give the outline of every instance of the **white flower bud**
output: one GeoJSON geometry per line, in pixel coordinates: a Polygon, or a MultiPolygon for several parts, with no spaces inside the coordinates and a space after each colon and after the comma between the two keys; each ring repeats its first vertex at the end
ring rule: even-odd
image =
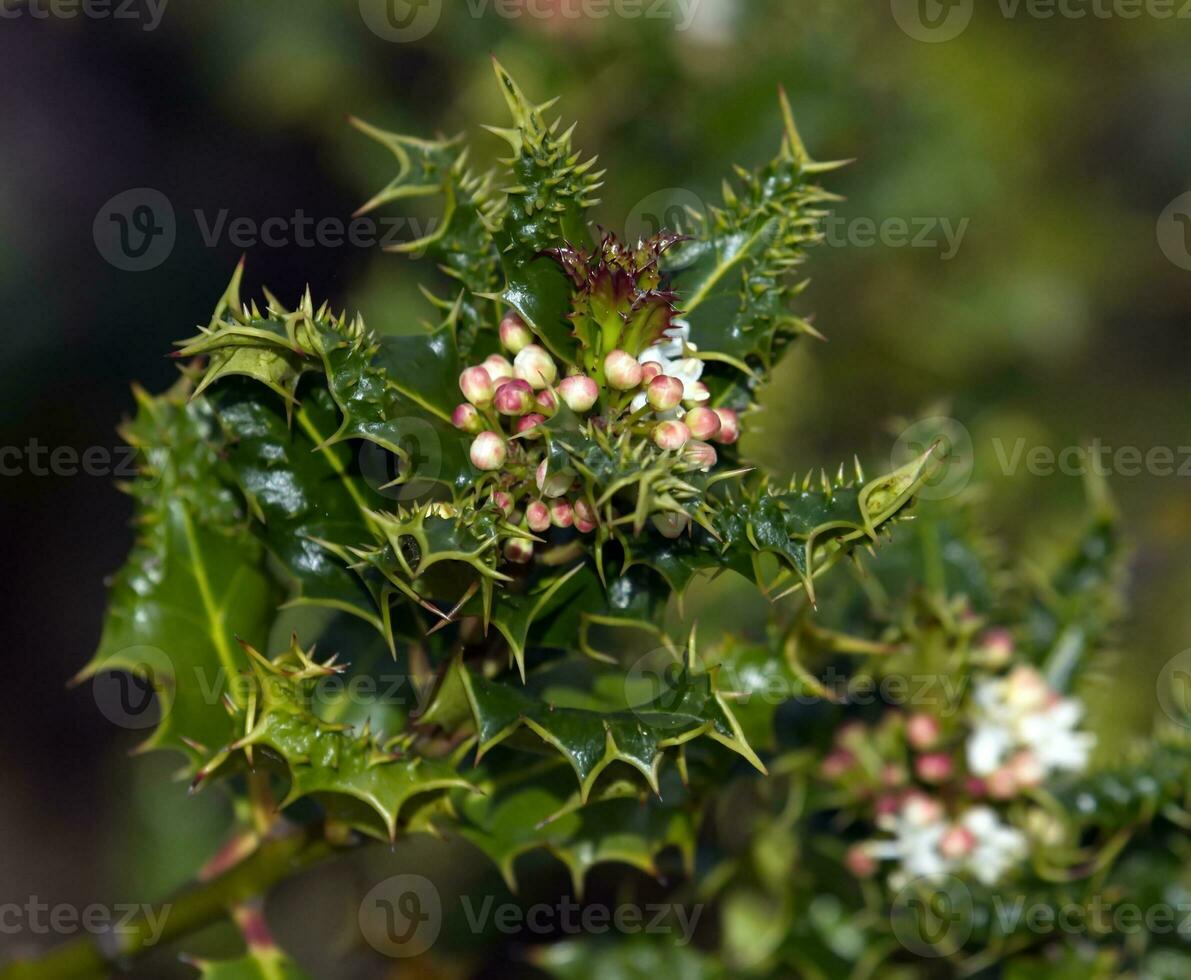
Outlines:
{"type": "Polygon", "coordinates": [[[452,424],[460,430],[475,434],[483,429],[483,419],[474,405],[470,404],[460,404],[452,413],[452,424]]]}
{"type": "Polygon", "coordinates": [[[461,374],[459,380],[459,386],[465,398],[473,405],[482,406],[489,404],[494,396],[495,387],[491,376],[484,366],[476,366],[465,369],[461,374]]]}
{"type": "Polygon", "coordinates": [[[682,400],[683,392],[683,384],[679,379],[663,375],[658,375],[649,382],[647,392],[647,401],[654,410],[659,412],[671,410],[679,406],[682,400]]]}
{"type": "Polygon", "coordinates": [[[535,344],[529,344],[518,352],[514,361],[514,371],[517,377],[528,383],[535,389],[543,389],[554,383],[558,376],[557,366],[545,349],[535,344]]]}
{"type": "Polygon", "coordinates": [[[660,448],[664,450],[680,450],[690,439],[691,433],[687,426],[681,422],[671,420],[658,423],[653,432],[653,441],[660,448]]]}
{"type": "Polygon", "coordinates": [[[521,379],[506,381],[497,388],[494,399],[494,406],[501,414],[515,417],[524,415],[529,412],[533,404],[533,391],[529,384],[521,379]]]}
{"type": "MultiPolygon", "coordinates": [[[[520,435],[530,433],[540,425],[546,421],[545,416],[537,413],[531,413],[517,420],[515,427],[516,433],[520,435]]],[[[541,437],[541,433],[532,433],[525,437],[532,439],[537,439],[541,437]]]]}
{"type": "Polygon", "coordinates": [[[514,501],[512,496],[508,492],[498,490],[493,492],[491,496],[491,503],[499,509],[506,518],[510,516],[514,509],[514,501]]]}
{"type": "Polygon", "coordinates": [[[500,354],[491,354],[482,363],[482,367],[487,371],[494,384],[506,379],[512,379],[514,375],[513,367],[509,361],[500,354]]]}
{"type": "Polygon", "coordinates": [[[500,339],[503,346],[515,355],[534,341],[533,334],[524,321],[516,312],[510,310],[501,321],[499,328],[500,339]]]}
{"type": "Polygon", "coordinates": [[[504,554],[507,560],[519,564],[527,564],[532,560],[534,549],[532,542],[519,538],[514,538],[507,541],[504,546],[504,554]]]}
{"type": "Polygon", "coordinates": [[[713,410],[705,407],[696,407],[689,410],[683,418],[683,422],[687,425],[695,439],[706,441],[714,437],[720,432],[721,426],[720,416],[713,410]]]}
{"type": "Polygon", "coordinates": [[[504,439],[496,433],[490,431],[480,432],[472,443],[469,452],[470,460],[476,468],[486,471],[494,471],[500,469],[505,463],[507,456],[507,447],[504,439]]]}
{"type": "Polygon", "coordinates": [[[739,439],[740,433],[739,418],[735,410],[724,408],[714,409],[720,420],[721,427],[714,439],[718,442],[725,445],[733,444],[739,439]]]}
{"type": "Polygon", "coordinates": [[[574,526],[582,533],[591,533],[599,524],[597,512],[586,500],[581,498],[574,503],[574,526]]]}
{"type": "Polygon", "coordinates": [[[548,529],[551,525],[551,516],[549,507],[543,501],[533,501],[526,508],[526,520],[529,527],[532,531],[540,533],[548,529]]]}
{"type": "Polygon", "coordinates": [[[706,471],[715,466],[718,458],[715,448],[707,442],[692,439],[683,446],[683,456],[684,460],[702,471],[706,471]]]}
{"type": "Polygon", "coordinates": [[[563,380],[559,386],[559,394],[566,405],[573,411],[579,413],[584,413],[588,411],[595,405],[599,395],[599,390],[595,381],[584,375],[574,375],[563,380]]]}
{"type": "Polygon", "coordinates": [[[610,386],[616,390],[627,391],[637,388],[642,383],[643,371],[642,366],[633,356],[622,350],[616,348],[605,357],[604,365],[605,375],[610,386]]]}
{"type": "Polygon", "coordinates": [[[574,522],[574,511],[570,502],[564,499],[557,499],[551,502],[549,509],[551,523],[556,527],[563,528],[571,527],[574,522]]]}

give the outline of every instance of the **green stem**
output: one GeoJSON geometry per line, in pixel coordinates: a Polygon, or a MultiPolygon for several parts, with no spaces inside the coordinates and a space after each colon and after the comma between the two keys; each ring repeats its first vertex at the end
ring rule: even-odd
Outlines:
{"type": "Polygon", "coordinates": [[[214,879],[192,885],[173,900],[155,907],[150,915],[141,915],[116,932],[101,937],[87,936],[71,942],[35,960],[13,963],[0,969],[1,980],[101,980],[160,946],[191,934],[226,918],[235,906],[257,896],[299,870],[328,858],[337,851],[327,840],[321,822],[298,828],[290,827],[287,832],[266,839],[248,858],[214,879]]]}

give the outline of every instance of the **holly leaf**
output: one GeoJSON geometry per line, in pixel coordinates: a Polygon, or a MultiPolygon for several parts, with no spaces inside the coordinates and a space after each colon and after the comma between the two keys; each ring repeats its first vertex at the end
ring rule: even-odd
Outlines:
{"type": "Polygon", "coordinates": [[[494,862],[512,891],[518,890],[515,867],[518,857],[536,850],[547,850],[567,866],[575,892],[581,896],[588,871],[605,863],[626,864],[658,877],[657,856],[668,849],[677,849],[688,871],[694,870],[695,810],[675,771],[667,774],[661,798],[644,791],[634,780],[606,781],[594,798],[583,804],[567,766],[561,759],[538,759],[527,764],[522,753],[497,749],[468,775],[478,793],[452,792],[449,813],[438,818],[442,832],[461,837],[476,846],[494,862]]]}
{"type": "Polygon", "coordinates": [[[323,447],[360,439],[398,457],[396,472],[386,485],[403,487],[403,500],[422,496],[435,484],[444,484],[460,495],[469,491],[480,474],[469,461],[466,438],[449,423],[454,400],[446,379],[458,364],[453,329],[458,311],[437,331],[378,342],[360,319],[331,315],[325,306],[316,310],[308,292],[296,311],[287,310],[271,295],[266,314],[239,301],[239,267],[210,324],[181,345],[177,356],[209,358],[198,392],[233,374],[250,377],[280,393],[292,415],[299,381],[308,373],[321,374],[340,415],[339,424],[324,438],[323,447]],[[420,370],[429,372],[420,383],[420,370]]]}
{"type": "Polygon", "coordinates": [[[295,638],[290,649],[271,661],[250,647],[253,686],[247,709],[236,712],[237,737],[203,767],[194,779],[197,787],[221,775],[261,764],[283,774],[289,781],[288,793],[280,805],[286,808],[307,797],[322,803],[330,818],[382,840],[395,840],[404,806],[415,797],[469,785],[450,766],[419,757],[407,748],[409,739],[384,739],[373,734],[367,724],[361,729],[325,721],[314,712],[311,703],[320,681],[341,671],[332,661],[320,664],[299,647],[295,638]]]}
{"type": "Polygon", "coordinates": [[[512,151],[503,191],[504,203],[495,219],[499,222],[495,235],[505,273],[504,302],[517,311],[553,354],[568,364],[576,361],[571,326],[567,318],[571,310],[572,287],[561,266],[543,253],[564,243],[581,246],[589,242],[586,218],[587,210],[596,204],[601,173],[592,172],[597,159],[581,162],[581,154],[572,151],[572,129],[559,133],[560,121],[548,124],[545,115],[556,100],[537,105],[530,102],[503,66],[493,61],[498,81],[512,116],[512,128],[487,127],[508,142],[512,151]]]}
{"type": "MultiPolygon", "coordinates": [[[[432,258],[447,275],[461,284],[458,314],[463,350],[469,353],[481,330],[494,328],[495,307],[487,297],[499,290],[500,262],[492,231],[492,213],[501,203],[493,190],[491,174],[477,175],[468,168],[468,151],[461,138],[429,140],[388,132],[353,117],[351,124],[389,150],[398,163],[398,172],[391,181],[356,212],[356,216],[367,214],[395,201],[441,197],[442,210],[422,237],[387,247],[389,251],[432,258]]],[[[435,300],[442,309],[449,309],[452,303],[435,300]]]]}
{"type": "Polygon", "coordinates": [[[519,746],[561,755],[570,764],[578,781],[581,801],[587,801],[599,776],[614,763],[622,763],[638,773],[655,793],[659,792],[660,769],[666,750],[703,736],[722,743],[764,772],[764,766],[749,747],[731,710],[716,689],[712,675],[695,671],[692,653],[684,663],[676,661],[665,672],[660,694],[651,700],[629,704],[624,673],[600,668],[587,659],[563,660],[531,676],[525,689],[477,675],[456,658],[450,665],[418,720],[421,725],[437,725],[454,734],[469,733],[476,735],[478,760],[494,747],[516,738],[519,746]]]}
{"type": "Polygon", "coordinates": [[[708,374],[707,380],[718,403],[730,403],[732,386],[744,381],[737,372],[767,372],[793,336],[802,333],[817,334],[806,322],[790,314],[787,306],[795,288],[790,283],[790,272],[806,260],[806,247],[821,239],[817,224],[828,213],[815,205],[836,199],[811,182],[814,175],[839,167],[838,163],[816,163],[809,158],[795,124],[785,92],[780,96],[785,130],[778,156],[754,173],[738,168],[739,188],[725,182],[723,204],[704,215],[694,215],[693,239],[667,254],[664,264],[669,286],[680,295],[679,307],[691,327],[691,339],[703,357],[730,365],[733,371],[708,374]]]}
{"type": "Polygon", "coordinates": [[[136,501],[137,540],[125,566],[114,578],[99,648],[78,679],[91,678],[103,671],[124,671],[146,677],[157,692],[161,721],[143,747],[181,750],[193,765],[231,736],[231,721],[221,701],[247,663],[236,638],[263,643],[282,595],[266,569],[265,551],[251,533],[234,491],[218,480],[217,424],[206,402],[188,400],[193,385],[186,379],[157,399],[137,389],[138,416],[122,430],[125,439],[142,453],[142,465],[130,489],[136,501]]]}
{"type": "Polygon", "coordinates": [[[388,621],[388,588],[378,574],[369,578],[349,569],[339,554],[375,543],[378,534],[370,514],[386,502],[359,474],[348,446],[327,441],[339,424],[338,411],[326,388],[316,383],[305,393],[292,425],[274,399],[265,399],[257,387],[232,381],[214,388],[208,397],[215,410],[224,441],[223,455],[255,521],[255,532],[297,584],[295,603],[345,610],[371,624],[392,642],[388,621]]]}

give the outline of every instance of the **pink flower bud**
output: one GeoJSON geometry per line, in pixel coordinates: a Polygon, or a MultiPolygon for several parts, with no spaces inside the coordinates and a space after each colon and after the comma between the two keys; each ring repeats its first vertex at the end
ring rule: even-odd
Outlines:
{"type": "Polygon", "coordinates": [[[716,411],[706,407],[696,407],[689,410],[684,417],[683,420],[690,430],[694,438],[700,440],[707,440],[716,436],[721,431],[721,420],[716,411]]]}
{"type": "Polygon", "coordinates": [[[841,749],[835,749],[826,755],[820,765],[820,775],[824,778],[831,781],[837,780],[852,768],[855,763],[855,758],[851,752],[841,749]]]}
{"type": "Polygon", "coordinates": [[[907,737],[912,747],[918,750],[928,750],[936,745],[941,735],[941,727],[937,719],[926,713],[917,713],[910,716],[907,721],[907,737]]]}
{"type": "Polygon", "coordinates": [[[658,375],[649,382],[647,393],[647,399],[650,406],[656,411],[668,411],[677,407],[682,402],[683,384],[679,379],[663,375],[658,375]]]}
{"type": "Polygon", "coordinates": [[[496,389],[494,404],[499,413],[510,416],[520,416],[526,414],[533,405],[533,391],[529,384],[521,379],[505,381],[496,389]]]}
{"type": "Polygon", "coordinates": [[[718,433],[715,438],[717,442],[726,445],[734,444],[740,437],[739,417],[733,409],[720,408],[714,410],[719,417],[721,425],[718,433]]]}
{"type": "Polygon", "coordinates": [[[504,439],[496,433],[490,431],[480,432],[472,443],[469,454],[471,461],[476,468],[486,471],[496,471],[505,463],[507,456],[507,447],[504,439]]]}
{"type": "Polygon", "coordinates": [[[662,374],[662,366],[656,362],[651,361],[642,363],[642,383],[648,385],[655,378],[662,374]]]}
{"type": "Polygon", "coordinates": [[[564,403],[574,412],[583,413],[589,411],[595,404],[598,399],[599,391],[597,384],[593,379],[584,375],[576,375],[564,379],[559,386],[559,393],[564,403]]]}
{"type": "Polygon", "coordinates": [[[885,816],[890,816],[897,813],[901,809],[902,801],[901,795],[894,793],[886,793],[878,797],[875,804],[875,812],[878,817],[885,816]]]}
{"type": "Polygon", "coordinates": [[[520,316],[513,310],[506,313],[499,326],[500,339],[503,346],[515,355],[534,341],[533,334],[520,316]]]}
{"type": "Polygon", "coordinates": [[[678,539],[690,525],[690,518],[686,515],[669,512],[652,515],[651,522],[663,537],[670,539],[678,539]]]}
{"type": "Polygon", "coordinates": [[[537,392],[535,396],[535,407],[538,411],[547,416],[552,416],[557,411],[558,401],[553,391],[547,388],[537,392]]]}
{"type": "Polygon", "coordinates": [[[549,507],[543,501],[533,501],[526,508],[526,520],[530,529],[537,533],[547,530],[551,525],[551,516],[549,507]]]}
{"type": "Polygon", "coordinates": [[[586,500],[581,498],[574,503],[574,521],[576,529],[583,533],[591,533],[599,524],[597,512],[586,500]]]}
{"type": "Polygon", "coordinates": [[[482,367],[487,371],[494,384],[505,379],[512,379],[514,375],[513,368],[510,362],[500,354],[491,354],[482,363],[482,367]]]}
{"type": "Polygon", "coordinates": [[[557,378],[557,366],[545,349],[535,344],[528,344],[516,356],[514,362],[514,371],[517,377],[527,382],[535,389],[542,389],[554,383],[557,378]]]}
{"type": "Polygon", "coordinates": [[[459,380],[459,386],[464,396],[471,404],[479,406],[486,405],[492,401],[495,389],[493,379],[484,366],[466,368],[461,374],[459,380]]]}
{"type": "Polygon", "coordinates": [[[574,513],[572,505],[566,499],[556,499],[549,506],[551,524],[560,528],[567,528],[572,526],[574,522],[574,513]]]}
{"type": "Polygon", "coordinates": [[[926,783],[937,784],[945,782],[953,775],[954,765],[952,758],[944,753],[928,753],[917,758],[915,762],[915,771],[919,779],[926,783]]]}
{"type": "Polygon", "coordinates": [[[1017,785],[1024,788],[1035,788],[1043,783],[1045,776],[1045,771],[1035,753],[1029,750],[1021,750],[1012,757],[1008,764],[1017,785]]]}
{"type": "Polygon", "coordinates": [[[631,355],[621,349],[614,349],[605,358],[604,365],[605,375],[610,386],[616,390],[627,391],[637,388],[642,383],[643,371],[641,364],[631,355]]]}
{"type": "Polygon", "coordinates": [[[507,492],[498,490],[493,492],[491,496],[491,503],[499,509],[507,519],[512,513],[514,508],[514,501],[511,495],[507,492]]]}
{"type": "Polygon", "coordinates": [[[904,785],[907,779],[907,773],[904,767],[900,765],[890,763],[883,766],[881,770],[880,776],[882,784],[888,788],[895,788],[904,785]]]}
{"type": "Polygon", "coordinates": [[[690,440],[690,431],[684,423],[676,421],[665,421],[658,424],[653,431],[653,441],[660,448],[664,450],[679,450],[690,440]]]}
{"type": "Polygon", "coordinates": [[[483,429],[483,419],[474,405],[470,404],[460,404],[452,413],[452,424],[460,430],[475,434],[483,429]]]}
{"type": "Polygon", "coordinates": [[[706,385],[700,381],[695,381],[685,385],[684,402],[688,407],[695,407],[710,400],[710,391],[706,385]]]}
{"type": "Polygon", "coordinates": [[[1012,798],[1017,794],[1018,788],[1012,769],[1008,766],[1002,766],[989,775],[985,781],[988,796],[997,800],[1007,800],[1012,798]]]}
{"type": "Polygon", "coordinates": [[[994,629],[987,631],[980,639],[980,649],[985,665],[993,669],[999,669],[1009,664],[1014,656],[1014,642],[1012,634],[1006,629],[994,629]]]}
{"type": "Polygon", "coordinates": [[[907,795],[903,800],[901,813],[912,826],[923,827],[937,822],[943,818],[944,812],[942,804],[937,800],[922,793],[916,792],[907,795]]]}
{"type": "Polygon", "coordinates": [[[977,842],[974,834],[964,826],[957,825],[948,829],[940,840],[939,847],[940,853],[949,860],[959,860],[968,856],[974,851],[977,842]]]}
{"type": "Polygon", "coordinates": [[[504,554],[507,560],[519,564],[526,564],[531,561],[534,553],[533,543],[521,538],[514,538],[507,541],[504,546],[504,554]]]}
{"type": "Polygon", "coordinates": [[[878,869],[878,863],[864,844],[857,844],[848,849],[845,858],[845,864],[848,869],[855,877],[865,879],[873,877],[878,869]]]}
{"type": "MultiPolygon", "coordinates": [[[[528,433],[547,420],[543,415],[536,413],[532,413],[517,420],[515,424],[515,429],[517,434],[528,433]]],[[[529,438],[540,438],[540,433],[533,435],[527,437],[529,438]]]]}
{"type": "Polygon", "coordinates": [[[535,481],[538,488],[546,497],[553,498],[562,496],[569,490],[573,480],[573,474],[567,471],[549,474],[547,461],[543,459],[536,470],[535,481]]]}
{"type": "Polygon", "coordinates": [[[683,457],[686,462],[704,472],[715,466],[718,458],[715,448],[707,442],[692,440],[685,444],[683,451],[683,457]]]}

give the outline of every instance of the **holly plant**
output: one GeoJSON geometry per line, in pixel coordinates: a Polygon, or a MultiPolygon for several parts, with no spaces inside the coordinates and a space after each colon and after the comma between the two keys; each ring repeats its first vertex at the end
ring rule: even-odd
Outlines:
{"type": "MultiPolygon", "coordinates": [[[[524,974],[560,977],[1170,977],[1191,975],[1185,931],[1134,928],[1091,907],[1187,899],[1189,748],[1176,729],[1158,733],[1103,770],[1075,685],[1112,646],[1126,553],[1106,489],[1093,485],[1087,530],[1056,567],[1002,551],[964,499],[914,502],[945,465],[935,444],[890,473],[866,478],[859,463],[769,474],[739,451],[778,359],[816,328],[791,310],[831,195],[817,183],[836,166],[809,157],[783,94],[777,155],[725,183],[721,203],[647,239],[624,240],[588,220],[604,176],[546,104],[534,104],[497,64],[510,124],[491,130],[509,149],[497,172],[474,173],[462,140],[425,140],[355,123],[395,159],[397,174],[363,209],[439,205],[431,235],[398,247],[437,265],[436,324],[405,323],[382,336],[306,292],[296,303],[244,294],[242,262],[207,323],[177,345],[178,383],[158,396],[140,390],[122,436],[139,452],[133,553],[114,579],[99,648],[79,679],[124,672],[152,685],[160,719],[143,748],[175,753],[194,792],[228,794],[235,823],[195,883],[171,899],[160,935],[147,919],[0,971],[5,979],[117,975],[160,942],[186,949],[190,934],[225,917],[241,926],[245,953],[233,962],[185,956],[192,969],[209,978],[304,977],[271,937],[262,897],[298,869],[354,851],[362,865],[396,841],[428,834],[449,842],[461,867],[488,861],[512,891],[547,878],[540,856],[565,868],[566,900],[583,903],[593,867],[611,865],[621,901],[659,900],[699,915],[698,929],[539,933],[509,953],[524,974]],[[682,600],[725,573],[768,600],[766,616],[710,630],[682,600]],[[1036,909],[1086,911],[1081,928],[1037,925],[1036,909]],[[399,698],[378,696],[392,676],[404,679],[399,698]]],[[[436,977],[478,975],[484,958],[418,934],[434,903],[408,890],[376,904],[390,919],[376,956],[418,954],[436,977]]]]}

